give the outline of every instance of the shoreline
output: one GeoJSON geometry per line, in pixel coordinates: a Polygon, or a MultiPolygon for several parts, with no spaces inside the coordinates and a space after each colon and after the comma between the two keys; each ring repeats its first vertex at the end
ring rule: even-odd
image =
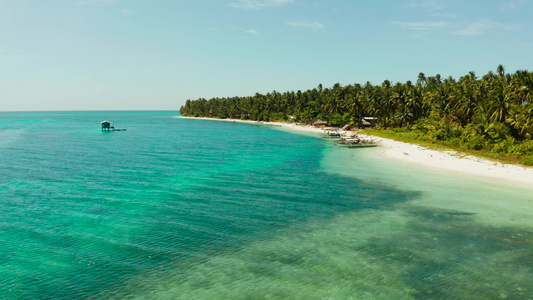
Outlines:
{"type": "MultiPolygon", "coordinates": [[[[383,156],[389,158],[413,164],[465,174],[506,181],[525,184],[533,184],[533,168],[510,164],[505,164],[469,155],[462,155],[453,150],[449,151],[441,151],[428,149],[418,145],[375,136],[367,136],[372,138],[384,147],[380,152],[383,156]]],[[[181,116],[177,118],[230,122],[235,122],[262,125],[273,125],[288,129],[305,132],[317,133],[322,134],[323,130],[310,125],[297,125],[292,123],[274,122],[262,122],[246,120],[228,119],[219,119],[199,117],[185,117],[181,116]]]]}

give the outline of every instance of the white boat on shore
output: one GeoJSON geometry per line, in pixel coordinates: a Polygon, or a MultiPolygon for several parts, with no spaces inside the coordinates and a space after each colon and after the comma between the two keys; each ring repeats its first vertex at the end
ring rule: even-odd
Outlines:
{"type": "Polygon", "coordinates": [[[338,145],[342,147],[355,148],[375,147],[379,145],[372,139],[358,137],[357,134],[352,134],[354,135],[343,137],[342,136],[338,142],[338,145]]]}
{"type": "Polygon", "coordinates": [[[329,129],[324,129],[323,138],[340,138],[341,136],[341,132],[337,129],[331,129],[327,128],[329,129]]]}
{"type": "Polygon", "coordinates": [[[379,144],[371,143],[354,143],[350,144],[337,144],[342,147],[353,148],[360,148],[373,147],[377,147],[378,145],[379,144]]]}

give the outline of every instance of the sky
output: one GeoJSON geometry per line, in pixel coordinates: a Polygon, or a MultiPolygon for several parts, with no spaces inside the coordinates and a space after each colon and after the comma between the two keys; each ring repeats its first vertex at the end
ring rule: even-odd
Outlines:
{"type": "Polygon", "coordinates": [[[518,70],[533,70],[533,0],[394,0],[160,0],[0,0],[0,111],[113,110],[177,110],[189,99],[254,95],[275,90],[279,92],[313,89],[322,83],[324,87],[357,83],[381,84],[385,80],[396,82],[416,81],[419,73],[458,78],[473,70],[479,77],[502,64],[510,74],[518,70]]]}

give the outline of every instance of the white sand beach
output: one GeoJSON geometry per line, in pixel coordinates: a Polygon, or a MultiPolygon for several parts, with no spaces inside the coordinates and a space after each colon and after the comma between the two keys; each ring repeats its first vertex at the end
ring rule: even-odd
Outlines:
{"type": "MultiPolygon", "coordinates": [[[[454,151],[439,151],[429,149],[416,145],[379,137],[371,137],[376,141],[383,146],[382,154],[387,157],[412,163],[445,170],[496,179],[527,184],[533,184],[533,168],[510,164],[504,164],[472,156],[460,154],[454,151]]],[[[322,133],[323,129],[307,125],[298,125],[293,123],[273,122],[260,122],[243,120],[225,119],[199,118],[187,117],[179,117],[182,118],[199,119],[232,122],[238,122],[254,124],[262,124],[280,126],[284,128],[300,131],[322,133]]]]}

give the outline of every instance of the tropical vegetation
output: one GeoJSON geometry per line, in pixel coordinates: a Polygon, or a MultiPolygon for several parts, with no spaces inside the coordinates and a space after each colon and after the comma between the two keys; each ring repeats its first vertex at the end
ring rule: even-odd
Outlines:
{"type": "Polygon", "coordinates": [[[472,71],[457,80],[451,77],[442,79],[439,74],[427,77],[421,72],[415,82],[396,83],[386,80],[380,85],[374,85],[368,82],[363,85],[357,83],[344,86],[338,83],[329,88],[323,88],[322,83],[316,88],[305,91],[274,92],[263,94],[257,93],[253,96],[188,100],[180,109],[181,114],[187,116],[219,118],[236,118],[260,121],[290,121],[306,123],[322,120],[333,126],[349,124],[361,127],[364,117],[374,117],[376,130],[386,132],[390,135],[407,136],[412,139],[445,145],[459,149],[477,150],[507,157],[518,157],[525,165],[533,165],[533,73],[521,69],[513,74],[506,73],[504,67],[500,64],[495,73],[491,71],[479,78],[472,71]]]}

